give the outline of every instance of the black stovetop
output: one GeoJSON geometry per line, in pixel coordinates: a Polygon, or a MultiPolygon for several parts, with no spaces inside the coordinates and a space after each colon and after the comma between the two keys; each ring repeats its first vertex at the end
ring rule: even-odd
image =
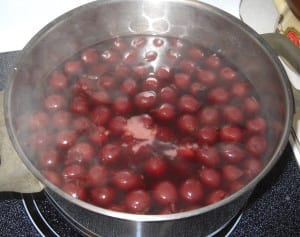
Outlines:
{"type": "MultiPolygon", "coordinates": [[[[300,236],[300,172],[289,144],[284,151],[280,159],[276,165],[266,177],[260,182],[250,198],[244,210],[238,223],[229,236],[229,237],[252,236],[292,237],[300,236]]],[[[80,236],[80,234],[73,229],[55,209],[43,193],[31,195],[24,195],[9,192],[5,193],[0,193],[0,236],[40,236],[44,234],[46,236],[55,236],[54,232],[60,236],[80,236]],[[34,208],[35,205],[39,205],[38,211],[34,210],[28,214],[28,208],[34,208]],[[41,216],[45,217],[49,226],[45,227],[44,220],[38,221],[41,216]]],[[[12,69],[17,56],[18,52],[0,53],[0,90],[4,89],[9,73],[12,69]]]]}

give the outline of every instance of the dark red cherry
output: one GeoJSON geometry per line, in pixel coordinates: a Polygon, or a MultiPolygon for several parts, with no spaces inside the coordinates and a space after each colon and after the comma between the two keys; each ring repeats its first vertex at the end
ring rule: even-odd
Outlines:
{"type": "Polygon", "coordinates": [[[58,71],[54,71],[50,76],[49,80],[49,84],[52,89],[56,91],[58,91],[63,90],[67,88],[69,84],[69,79],[65,76],[63,72],[58,71]]]}
{"type": "Polygon", "coordinates": [[[94,146],[87,142],[78,142],[78,143],[74,145],[68,150],[67,155],[66,163],[72,163],[76,162],[81,163],[86,163],[92,160],[95,156],[96,152],[94,146]]]}
{"type": "Polygon", "coordinates": [[[116,190],[113,188],[109,186],[103,186],[99,187],[95,187],[90,190],[90,196],[93,203],[99,206],[104,207],[108,206],[108,205],[112,204],[116,197],[116,190]]]}
{"type": "Polygon", "coordinates": [[[157,178],[160,177],[164,176],[166,174],[168,167],[167,163],[163,158],[155,156],[153,156],[146,161],[144,165],[144,169],[145,171],[149,176],[157,178]]]}
{"type": "Polygon", "coordinates": [[[177,119],[177,125],[180,131],[187,134],[194,134],[192,133],[196,132],[197,126],[197,121],[195,117],[195,116],[189,114],[185,114],[181,116],[177,119]]]}
{"type": "Polygon", "coordinates": [[[127,208],[129,212],[138,214],[142,214],[146,213],[150,210],[151,204],[151,197],[149,193],[147,191],[143,190],[139,189],[141,190],[135,190],[128,193],[125,198],[125,203],[127,208]]]}
{"type": "Polygon", "coordinates": [[[99,58],[100,58],[97,50],[93,48],[89,48],[85,50],[84,50],[81,55],[81,58],[84,63],[89,64],[94,64],[98,62],[99,58]]]}
{"type": "Polygon", "coordinates": [[[121,150],[120,146],[113,144],[107,143],[109,144],[104,145],[101,149],[99,153],[99,158],[103,163],[108,164],[113,164],[118,162],[121,158],[121,150]]]}
{"type": "Polygon", "coordinates": [[[201,183],[205,185],[206,187],[211,188],[218,188],[221,184],[221,176],[219,172],[215,169],[211,168],[202,168],[204,169],[200,169],[198,172],[201,183]]]}
{"type": "Polygon", "coordinates": [[[140,176],[132,171],[128,170],[119,170],[121,171],[116,171],[113,176],[112,179],[113,184],[118,188],[126,191],[136,189],[142,186],[142,181],[141,176],[140,176]]]}
{"type": "Polygon", "coordinates": [[[196,157],[200,163],[208,167],[209,167],[213,168],[218,166],[220,163],[220,155],[216,147],[212,146],[200,146],[196,151],[196,157]]]}
{"type": "Polygon", "coordinates": [[[141,110],[146,110],[151,108],[155,105],[156,99],[156,93],[153,91],[145,91],[137,94],[134,98],[134,103],[137,108],[141,110]]]}
{"type": "Polygon", "coordinates": [[[176,203],[178,199],[178,195],[177,190],[175,185],[169,181],[163,181],[161,182],[160,182],[154,187],[153,192],[153,198],[161,205],[171,205],[176,203]]]}
{"type": "Polygon", "coordinates": [[[110,173],[108,168],[103,165],[93,165],[95,166],[91,166],[87,172],[86,177],[86,181],[89,186],[101,186],[107,183],[109,179],[109,175],[110,173]]]}
{"type": "Polygon", "coordinates": [[[197,203],[201,201],[204,195],[204,192],[203,187],[199,180],[198,180],[194,178],[191,178],[186,180],[180,185],[179,192],[183,200],[189,203],[197,203]]]}
{"type": "Polygon", "coordinates": [[[44,107],[47,111],[52,112],[59,111],[57,110],[65,109],[67,105],[67,101],[65,97],[63,95],[57,94],[52,94],[48,96],[47,96],[44,101],[44,107]]]}
{"type": "Polygon", "coordinates": [[[72,197],[76,199],[85,200],[87,199],[87,192],[85,188],[81,183],[75,182],[68,182],[64,184],[62,188],[63,191],[68,194],[72,197]]]}

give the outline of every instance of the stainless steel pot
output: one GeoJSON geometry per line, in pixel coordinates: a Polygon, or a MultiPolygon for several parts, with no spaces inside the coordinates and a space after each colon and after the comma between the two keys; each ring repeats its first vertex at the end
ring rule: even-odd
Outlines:
{"type": "Polygon", "coordinates": [[[289,81],[277,57],[264,40],[251,29],[237,19],[222,11],[206,4],[191,0],[165,0],[161,1],[119,0],[102,0],[85,5],[65,14],[49,24],[32,39],[23,50],[5,92],[5,98],[4,105],[6,122],[10,138],[19,156],[32,173],[46,186],[49,192],[66,200],[60,204],[71,211],[84,217],[84,221],[89,221],[92,230],[102,236],[185,236],[187,232],[192,236],[205,236],[218,230],[239,212],[258,182],[267,174],[277,161],[287,144],[293,115],[293,100],[289,81]],[[34,109],[37,103],[42,97],[45,77],[58,65],[75,53],[86,47],[117,36],[139,35],[142,34],[172,36],[187,39],[192,42],[198,43],[231,59],[232,63],[242,71],[255,87],[260,96],[264,110],[264,114],[268,119],[270,129],[268,150],[266,156],[266,165],[260,174],[246,186],[234,194],[215,204],[194,210],[180,213],[164,215],[139,215],[117,212],[100,208],[73,198],[45,179],[35,165],[29,153],[22,145],[22,140],[17,132],[15,125],[19,114],[34,109]]]}

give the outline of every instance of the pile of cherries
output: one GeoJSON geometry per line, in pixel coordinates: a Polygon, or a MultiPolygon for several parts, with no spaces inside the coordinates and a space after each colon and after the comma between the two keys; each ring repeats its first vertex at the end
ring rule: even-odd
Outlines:
{"type": "Polygon", "coordinates": [[[142,35],[115,38],[84,50],[70,58],[47,77],[44,97],[35,111],[25,116],[27,120],[21,124],[29,124],[26,133],[29,137],[27,145],[34,154],[36,165],[47,179],[75,198],[80,199],[101,207],[117,211],[142,214],[167,214],[185,211],[205,206],[223,199],[243,187],[259,173],[263,166],[263,157],[267,148],[266,134],[268,129],[266,120],[262,114],[261,104],[253,87],[238,70],[220,55],[181,39],[142,35]]]}

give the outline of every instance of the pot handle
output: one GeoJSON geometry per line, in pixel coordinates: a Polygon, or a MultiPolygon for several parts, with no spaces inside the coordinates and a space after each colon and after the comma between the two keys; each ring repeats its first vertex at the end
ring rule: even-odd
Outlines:
{"type": "Polygon", "coordinates": [[[285,63],[286,61],[299,75],[300,73],[300,48],[296,47],[287,37],[278,33],[268,33],[264,34],[260,34],[267,42],[278,55],[285,59],[285,63]]]}
{"type": "Polygon", "coordinates": [[[26,167],[20,159],[18,155],[14,149],[9,137],[7,131],[5,124],[4,114],[3,107],[3,92],[0,92],[0,104],[1,102],[0,111],[0,192],[4,192],[8,191],[12,192],[29,193],[37,192],[41,191],[44,187],[32,174],[26,167]]]}

